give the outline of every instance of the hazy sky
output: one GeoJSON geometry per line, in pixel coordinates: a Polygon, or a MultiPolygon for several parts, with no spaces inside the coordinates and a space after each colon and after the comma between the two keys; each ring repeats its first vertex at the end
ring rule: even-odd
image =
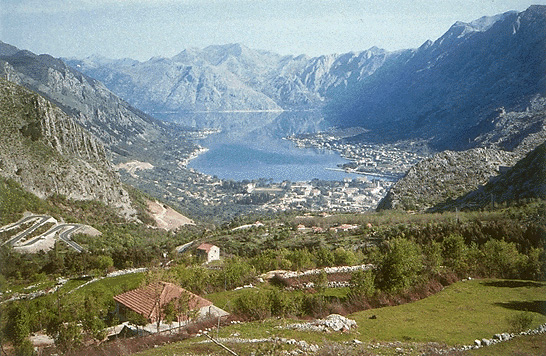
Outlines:
{"type": "Polygon", "coordinates": [[[35,53],[48,53],[57,57],[82,57],[97,54],[112,58],[129,57],[145,61],[153,56],[173,56],[185,48],[194,47],[202,48],[212,44],[241,43],[252,48],[269,50],[283,54],[303,54],[314,55],[363,50],[375,46],[389,50],[418,47],[428,39],[436,40],[456,21],[468,22],[485,15],[489,16],[511,10],[523,11],[532,4],[546,4],[546,0],[527,1],[520,0],[347,0],[0,0],[0,40],[35,53]]]}

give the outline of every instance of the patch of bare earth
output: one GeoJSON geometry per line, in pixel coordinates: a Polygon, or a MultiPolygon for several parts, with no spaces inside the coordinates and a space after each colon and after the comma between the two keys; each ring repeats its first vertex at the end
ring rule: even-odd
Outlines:
{"type": "Polygon", "coordinates": [[[177,212],[173,209],[167,206],[156,201],[148,201],[148,208],[154,219],[158,227],[169,231],[171,230],[175,230],[180,227],[186,225],[195,225],[194,221],[177,212]]]}

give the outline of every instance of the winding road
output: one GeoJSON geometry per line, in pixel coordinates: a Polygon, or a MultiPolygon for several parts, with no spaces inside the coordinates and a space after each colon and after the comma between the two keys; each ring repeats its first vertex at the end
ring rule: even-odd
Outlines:
{"type": "Polygon", "coordinates": [[[44,215],[31,215],[21,219],[15,223],[4,227],[0,228],[0,232],[7,231],[17,228],[33,220],[39,220],[32,225],[32,226],[21,232],[17,234],[13,237],[2,244],[3,245],[8,244],[14,245],[31,234],[43,225],[49,221],[57,223],[55,219],[50,216],[44,215]]]}
{"type": "Polygon", "coordinates": [[[86,250],[75,242],[71,240],[71,235],[73,234],[86,225],[79,224],[57,224],[57,220],[48,215],[31,215],[21,219],[15,223],[0,228],[0,232],[7,231],[21,227],[21,226],[30,222],[35,221],[31,226],[3,243],[2,245],[8,244],[8,243],[15,247],[30,247],[49,237],[54,238],[54,236],[58,234],[58,238],[64,242],[69,246],[78,252],[82,252],[86,250]],[[24,243],[18,243],[33,233],[39,228],[49,222],[52,222],[56,224],[54,227],[24,243]]]}

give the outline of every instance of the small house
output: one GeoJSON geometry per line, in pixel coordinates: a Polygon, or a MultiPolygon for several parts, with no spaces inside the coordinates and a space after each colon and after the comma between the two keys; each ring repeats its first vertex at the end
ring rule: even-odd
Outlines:
{"type": "Polygon", "coordinates": [[[219,247],[216,246],[208,243],[203,243],[197,247],[197,251],[196,252],[197,256],[203,257],[206,261],[207,263],[215,260],[219,260],[220,258],[220,251],[219,247]]]}
{"type": "Polygon", "coordinates": [[[126,320],[127,311],[130,310],[141,315],[150,323],[160,323],[165,317],[165,309],[168,304],[181,298],[184,298],[186,304],[183,312],[176,316],[178,322],[187,321],[189,313],[195,315],[197,319],[202,318],[223,316],[229,314],[223,310],[214,306],[212,302],[190,292],[179,286],[172,283],[164,282],[157,282],[146,286],[123,293],[114,297],[116,304],[116,310],[121,321],[126,320]]]}

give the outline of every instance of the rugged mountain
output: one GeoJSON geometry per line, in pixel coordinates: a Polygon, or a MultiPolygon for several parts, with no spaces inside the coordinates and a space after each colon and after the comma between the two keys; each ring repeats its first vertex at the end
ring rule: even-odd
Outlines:
{"type": "Polygon", "coordinates": [[[282,56],[269,52],[250,49],[240,44],[231,44],[222,46],[210,46],[203,49],[187,49],[171,58],[154,58],[142,63],[129,60],[109,60],[104,58],[90,57],[83,60],[65,60],[69,65],[105,83],[109,88],[132,104],[147,112],[182,111],[227,111],[250,110],[311,109],[320,108],[327,98],[336,94],[374,72],[391,55],[383,50],[375,48],[359,53],[351,53],[310,58],[306,56],[282,56]]]}
{"type": "Polygon", "coordinates": [[[0,42],[0,75],[11,81],[22,85],[42,95],[57,105],[66,113],[72,115],[79,124],[100,139],[110,149],[121,156],[138,157],[146,154],[147,147],[154,141],[172,138],[177,138],[178,128],[173,125],[155,119],[132,107],[127,103],[116,96],[101,83],[67,66],[63,61],[44,54],[38,55],[0,42]]]}
{"type": "Polygon", "coordinates": [[[511,168],[500,175],[492,179],[486,185],[479,188],[454,201],[450,201],[439,205],[438,209],[454,209],[455,207],[462,208],[478,208],[485,207],[493,203],[511,202],[523,199],[536,199],[534,198],[546,199],[546,143],[543,143],[536,148],[519,161],[511,168]]]}
{"type": "MultiPolygon", "coordinates": [[[[47,55],[36,55],[27,51],[21,51],[14,47],[0,42],[0,76],[33,90],[52,102],[61,110],[105,145],[107,152],[114,153],[105,155],[116,164],[123,163],[149,168],[151,179],[131,179],[129,174],[123,174],[123,168],[120,173],[123,180],[136,187],[147,192],[156,193],[157,198],[164,198],[159,182],[166,176],[185,177],[190,173],[184,172],[183,165],[200,148],[190,139],[195,131],[188,131],[176,124],[168,123],[155,119],[132,107],[115,95],[99,82],[67,66],[60,60],[47,55]]],[[[177,205],[175,199],[175,206],[183,210],[183,206],[177,205]]],[[[56,170],[50,177],[56,176],[56,170]]],[[[71,196],[68,191],[62,193],[71,196]]],[[[44,188],[45,193],[51,188],[44,188]]],[[[35,177],[43,177],[38,173],[35,177]]],[[[78,184],[75,178],[73,184],[78,184]]]]}
{"type": "MultiPolygon", "coordinates": [[[[531,101],[531,105],[525,111],[517,112],[506,112],[504,108],[500,108],[489,120],[485,120],[482,124],[488,126],[475,131],[485,133],[477,135],[473,140],[474,144],[487,148],[478,148],[462,151],[444,151],[422,161],[410,169],[403,178],[394,185],[383,200],[379,203],[378,209],[424,210],[454,199],[458,199],[490,181],[495,180],[500,173],[513,165],[531,151],[546,140],[546,99],[538,98],[531,101]]],[[[546,160],[542,164],[546,165],[546,160]]]]}
{"type": "Polygon", "coordinates": [[[487,183],[490,178],[499,174],[501,168],[511,166],[518,160],[515,153],[492,149],[482,148],[477,148],[459,152],[451,151],[445,151],[423,160],[411,168],[389,191],[386,196],[378,205],[378,210],[391,209],[411,210],[424,211],[436,205],[449,199],[454,199],[478,188],[478,186],[487,183]]]}
{"type": "Polygon", "coordinates": [[[538,97],[530,101],[530,105],[523,111],[507,112],[504,107],[499,108],[496,113],[489,118],[481,121],[480,126],[475,128],[476,133],[471,141],[472,143],[480,146],[496,148],[515,152],[520,156],[524,155],[546,140],[546,97],[538,97]]]}
{"type": "Polygon", "coordinates": [[[25,189],[42,198],[56,194],[60,194],[76,200],[97,200],[118,208],[121,214],[127,217],[134,217],[135,213],[128,194],[123,187],[117,173],[113,170],[105,149],[99,141],[87,132],[69,116],[49,101],[23,87],[0,78],[0,126],[2,130],[0,137],[0,175],[14,180],[21,184],[25,189]]]}
{"type": "Polygon", "coordinates": [[[326,119],[335,125],[364,127],[370,131],[357,139],[382,142],[403,139],[425,139],[438,149],[466,149],[481,145],[490,130],[496,130],[491,124],[501,107],[508,112],[523,112],[546,93],[546,6],[532,6],[524,12],[509,12],[491,17],[485,17],[469,23],[457,22],[441,37],[434,42],[428,41],[419,48],[391,53],[375,48],[362,52],[311,58],[304,56],[282,56],[269,52],[253,50],[238,44],[186,50],[171,58],[153,58],[145,62],[93,58],[66,61],[73,67],[104,82],[111,90],[146,112],[302,109],[315,109],[325,107],[326,119]]]}
{"type": "Polygon", "coordinates": [[[546,6],[532,6],[522,13],[510,12],[491,18],[485,18],[469,23],[456,22],[444,35],[434,42],[427,42],[417,49],[400,56],[390,65],[384,65],[358,84],[358,88],[347,93],[344,98],[331,103],[328,112],[333,120],[346,126],[361,126],[371,130],[367,137],[384,140],[427,138],[440,149],[473,147],[473,138],[486,131],[476,132],[488,128],[484,121],[490,120],[501,106],[508,111],[524,111],[537,96],[546,96],[546,6]]]}

